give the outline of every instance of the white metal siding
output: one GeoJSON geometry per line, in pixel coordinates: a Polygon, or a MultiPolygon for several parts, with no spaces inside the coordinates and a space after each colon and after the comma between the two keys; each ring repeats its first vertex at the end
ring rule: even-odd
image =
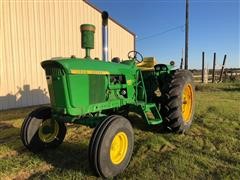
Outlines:
{"type": "MultiPolygon", "coordinates": [[[[44,72],[40,65],[41,61],[54,57],[69,57],[72,55],[79,57],[83,57],[85,52],[81,48],[80,24],[89,23],[96,25],[95,42],[95,49],[91,51],[91,56],[101,58],[102,56],[102,42],[101,13],[81,0],[57,1],[58,0],[44,1],[32,1],[0,1],[0,39],[1,43],[0,52],[0,110],[4,109],[27,106],[48,103],[49,101],[46,81],[44,72]]],[[[109,58],[118,56],[122,59],[127,59],[127,52],[134,49],[134,35],[129,32],[111,20],[109,21],[109,58]]]]}

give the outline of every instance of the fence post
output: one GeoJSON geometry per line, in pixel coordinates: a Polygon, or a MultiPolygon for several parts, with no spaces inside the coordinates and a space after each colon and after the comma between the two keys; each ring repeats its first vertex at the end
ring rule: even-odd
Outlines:
{"type": "Polygon", "coordinates": [[[224,69],[226,59],[227,55],[225,53],[224,57],[221,71],[219,81],[217,82],[221,82],[222,81],[222,77],[224,69]]]}
{"type": "Polygon", "coordinates": [[[214,53],[213,63],[212,76],[212,83],[216,82],[215,81],[215,72],[216,58],[216,53],[214,53]]]}
{"type": "Polygon", "coordinates": [[[208,82],[208,69],[206,67],[204,70],[204,83],[207,84],[208,82]]]}
{"type": "Polygon", "coordinates": [[[183,58],[181,58],[180,69],[183,69],[183,58]]]}
{"type": "Polygon", "coordinates": [[[205,55],[203,51],[202,54],[202,83],[204,83],[204,65],[205,67],[204,63],[205,59],[204,61],[204,55],[205,55]]]}

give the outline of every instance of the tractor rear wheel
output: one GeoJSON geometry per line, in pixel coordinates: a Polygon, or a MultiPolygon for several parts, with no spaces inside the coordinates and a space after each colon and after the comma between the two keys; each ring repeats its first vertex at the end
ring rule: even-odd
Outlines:
{"type": "Polygon", "coordinates": [[[107,118],[96,127],[91,138],[89,148],[89,158],[90,164],[97,174],[105,178],[113,177],[122,172],[127,166],[131,158],[133,150],[134,140],[134,136],[132,127],[129,121],[125,118],[121,116],[117,115],[112,115],[107,118]]]}
{"type": "Polygon", "coordinates": [[[66,132],[66,127],[64,123],[51,119],[51,108],[49,107],[41,107],[31,112],[25,119],[22,125],[21,130],[21,139],[25,147],[27,147],[30,151],[34,152],[38,152],[43,150],[47,148],[54,148],[58,146],[63,142],[66,132]]]}
{"type": "Polygon", "coordinates": [[[160,89],[161,89],[161,103],[160,101],[161,107],[160,112],[163,117],[164,123],[165,126],[169,129],[174,132],[182,133],[186,131],[190,126],[192,122],[193,118],[195,103],[195,89],[194,87],[192,74],[190,71],[184,70],[174,70],[166,77],[165,82],[161,82],[162,86],[163,85],[160,89]]]}

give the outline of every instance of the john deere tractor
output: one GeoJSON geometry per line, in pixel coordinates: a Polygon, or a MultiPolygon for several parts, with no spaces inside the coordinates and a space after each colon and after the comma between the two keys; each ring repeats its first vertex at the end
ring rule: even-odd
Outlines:
{"type": "MultiPolygon", "coordinates": [[[[49,91],[51,106],[38,108],[30,113],[24,120],[21,130],[21,138],[24,145],[32,152],[37,152],[57,147],[63,142],[66,132],[66,123],[74,123],[95,128],[89,144],[89,157],[90,165],[97,175],[104,177],[113,177],[120,173],[126,168],[130,161],[133,152],[134,144],[134,134],[132,126],[127,116],[128,112],[137,112],[148,125],[161,125],[173,132],[183,132],[187,130],[192,122],[194,111],[194,88],[192,75],[189,71],[183,70],[174,70],[174,64],[157,64],[154,58],[143,58],[139,52],[135,51],[130,51],[128,55],[128,59],[122,61],[118,58],[114,58],[111,62],[107,61],[106,46],[106,39],[103,39],[104,55],[104,61],[90,58],[90,50],[94,48],[94,38],[95,26],[90,24],[83,24],[81,27],[82,48],[86,49],[86,56],[83,58],[77,58],[73,56],[69,58],[62,58],[43,61],[41,65],[45,71],[49,91]]],[[[105,30],[107,25],[107,13],[103,12],[103,35],[107,34],[105,30]]]]}

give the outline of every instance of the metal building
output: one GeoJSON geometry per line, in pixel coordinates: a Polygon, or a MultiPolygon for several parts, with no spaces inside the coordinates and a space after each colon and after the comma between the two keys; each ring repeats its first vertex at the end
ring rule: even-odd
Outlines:
{"type": "MultiPolygon", "coordinates": [[[[49,100],[44,72],[40,65],[41,61],[55,57],[69,57],[72,55],[79,57],[83,57],[85,53],[81,48],[80,24],[89,23],[96,25],[95,42],[95,49],[91,51],[92,57],[102,58],[102,26],[101,11],[86,1],[82,0],[78,0],[60,1],[56,0],[34,1],[22,1],[0,1],[0,40],[1,44],[0,51],[0,110],[48,103],[49,100]]],[[[135,35],[117,22],[110,18],[109,25],[109,59],[116,57],[123,59],[127,59],[127,53],[135,48],[135,35]]]]}

